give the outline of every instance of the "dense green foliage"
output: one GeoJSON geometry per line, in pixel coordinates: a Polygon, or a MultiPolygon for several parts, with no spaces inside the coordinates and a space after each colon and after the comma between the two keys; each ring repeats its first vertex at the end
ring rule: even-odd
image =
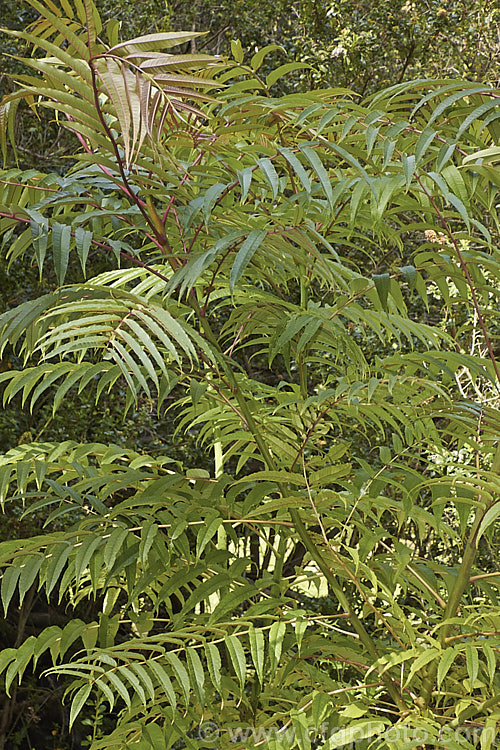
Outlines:
{"type": "Polygon", "coordinates": [[[498,77],[498,57],[500,50],[498,27],[500,16],[498,4],[489,0],[471,3],[460,0],[454,2],[391,0],[381,3],[365,0],[304,0],[292,4],[284,0],[268,3],[251,0],[224,0],[217,2],[170,3],[170,23],[176,28],[208,29],[207,37],[199,42],[200,49],[214,53],[227,53],[230,40],[241,39],[244,49],[249,50],[277,42],[285,51],[283,62],[293,61],[312,64],[311,70],[299,77],[299,86],[316,87],[328,85],[348,86],[360,93],[369,93],[386,86],[421,76],[424,71],[426,75],[435,77],[462,76],[478,80],[498,77]]]}
{"type": "MultiPolygon", "coordinates": [[[[217,55],[228,55],[239,47],[250,55],[268,45],[276,45],[264,61],[263,70],[267,73],[282,64],[297,63],[297,69],[278,82],[278,90],[285,92],[332,86],[348,87],[363,95],[403,81],[423,77],[464,77],[470,80],[499,82],[500,40],[499,32],[500,12],[496,0],[428,0],[424,3],[407,0],[387,0],[381,3],[368,0],[303,0],[299,2],[254,0],[167,0],[97,0],[96,5],[104,21],[119,22],[123,38],[130,38],[149,33],[188,29],[207,32],[204,36],[181,45],[182,52],[196,51],[217,55]]],[[[18,120],[17,133],[20,164],[30,167],[36,164],[43,169],[63,171],[73,149],[72,141],[42,111],[40,121],[23,118],[18,120]]],[[[4,0],[1,24],[11,29],[22,29],[37,16],[29,3],[4,0]]],[[[3,51],[9,55],[26,55],[27,49],[23,40],[3,35],[3,51]]],[[[12,57],[6,57],[0,83],[0,95],[9,89],[8,73],[21,71],[21,65],[12,57]]]]}
{"type": "MultiPolygon", "coordinates": [[[[245,60],[236,44],[231,65],[199,52],[199,38],[192,32],[166,32],[121,43],[117,23],[102,24],[90,0],[44,4],[29,0],[41,18],[28,32],[13,34],[36,49],[14,92],[2,101],[2,148],[13,148],[16,102],[47,109],[74,138],[74,165],[63,174],[13,168],[0,174],[0,227],[7,260],[14,268],[35,263],[45,288],[0,316],[0,344],[16,366],[1,374],[5,403],[19,398],[27,410],[44,403],[63,415],[78,392],[100,415],[103,404],[175,426],[178,442],[198,440],[199,465],[189,456],[90,440],[26,440],[0,456],[0,498],[15,519],[23,513],[21,538],[0,543],[1,596],[7,620],[18,609],[16,640],[0,654],[0,665],[10,697],[41,673],[47,693],[66,690],[62,740],[96,748],[255,747],[334,750],[355,740],[358,748],[472,747],[482,731],[481,750],[491,748],[498,714],[499,562],[493,534],[500,514],[499,371],[497,360],[500,261],[498,251],[498,91],[484,83],[446,80],[402,82],[364,98],[343,87],[283,93],[296,64],[271,70],[264,50],[245,60]],[[43,596],[60,619],[30,633],[29,618],[43,596]],[[172,55],[170,47],[193,41],[194,50],[172,55]]],[[[5,702],[1,729],[5,748],[24,741],[6,737],[10,703],[5,702]]]]}

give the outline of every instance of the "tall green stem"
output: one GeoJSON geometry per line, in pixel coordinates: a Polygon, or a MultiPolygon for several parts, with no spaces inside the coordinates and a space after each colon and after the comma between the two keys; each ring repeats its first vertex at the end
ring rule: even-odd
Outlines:
{"type": "MultiPolygon", "coordinates": [[[[347,614],[353,627],[367,651],[375,661],[380,657],[373,641],[360,620],[354,612],[337,579],[324,560],[320,551],[309,534],[297,510],[290,509],[290,513],[295,529],[300,540],[325,577],[331,590],[347,614]]],[[[247,400],[238,386],[233,370],[221,359],[225,375],[232,387],[242,415],[255,440],[263,461],[268,469],[276,471],[278,467],[251,413],[247,400]]],[[[402,710],[408,709],[400,693],[396,683],[385,673],[382,678],[387,690],[398,707],[402,710]]],[[[200,319],[206,337],[223,357],[220,347],[207,319],[203,315],[200,319]]],[[[286,487],[282,484],[278,484],[282,496],[286,497],[286,487]]],[[[273,589],[276,591],[277,583],[275,574],[273,589]]],[[[284,553],[280,546],[278,552],[284,553]]]]}
{"type": "MultiPolygon", "coordinates": [[[[323,559],[321,552],[311,538],[297,510],[290,508],[290,514],[296,530],[301,541],[325,577],[331,590],[344,610],[349,615],[349,619],[361,642],[373,659],[377,660],[379,655],[374,642],[353,610],[336,577],[323,559]]],[[[406,711],[407,707],[394,681],[385,673],[382,678],[386,688],[397,706],[402,710],[406,711]]]]}
{"type": "MultiPolygon", "coordinates": [[[[298,362],[297,362],[299,370],[301,395],[303,399],[306,399],[308,394],[307,375],[307,364],[302,352],[298,356],[298,362]]],[[[305,278],[305,269],[301,269],[300,288],[300,308],[305,311],[307,309],[308,299],[308,290],[305,278]]]]}
{"type": "Polygon", "coordinates": [[[281,583],[283,575],[283,570],[284,560],[286,553],[286,547],[287,537],[282,534],[280,534],[274,557],[275,557],[275,564],[273,572],[273,584],[271,588],[271,593],[273,597],[278,598],[281,593],[281,583]]]}
{"type": "MultiPolygon", "coordinates": [[[[446,647],[446,640],[449,636],[453,625],[449,622],[457,613],[464,593],[470,584],[471,571],[477,552],[477,533],[485,514],[489,507],[477,509],[466,544],[460,566],[443,615],[442,627],[440,628],[439,641],[442,647],[446,647]]],[[[427,708],[435,685],[437,673],[437,659],[429,667],[422,683],[419,705],[427,708]]],[[[500,442],[492,464],[492,471],[500,474],[500,442]]]]}

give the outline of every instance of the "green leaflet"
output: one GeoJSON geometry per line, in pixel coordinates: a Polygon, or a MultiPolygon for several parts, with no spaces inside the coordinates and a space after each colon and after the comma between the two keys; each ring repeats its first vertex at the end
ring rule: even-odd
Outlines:
{"type": "Polygon", "coordinates": [[[248,265],[256,252],[260,247],[264,240],[267,234],[267,230],[254,229],[247,237],[236,255],[231,271],[229,281],[229,287],[232,293],[236,285],[240,280],[248,265]]]}
{"type": "Polygon", "coordinates": [[[412,662],[410,670],[407,677],[406,676],[405,684],[408,684],[417,673],[430,662],[440,658],[441,652],[437,649],[432,647],[427,649],[422,653],[412,662]]]}
{"type": "Polygon", "coordinates": [[[158,661],[152,660],[149,663],[149,667],[164,691],[169,701],[170,705],[174,708],[176,707],[177,701],[175,693],[169,676],[164,667],[158,661]]]}
{"type": "Polygon", "coordinates": [[[136,673],[134,673],[132,669],[124,665],[117,666],[117,675],[123,680],[124,684],[129,683],[134,695],[138,697],[141,702],[145,707],[146,703],[146,695],[143,686],[136,673]]]}
{"type": "Polygon", "coordinates": [[[216,518],[212,520],[207,519],[207,524],[199,530],[197,537],[196,556],[199,560],[205,548],[217,532],[222,523],[222,518],[216,518]]]}
{"type": "Polygon", "coordinates": [[[219,649],[215,644],[206,642],[204,646],[208,670],[213,684],[216,689],[220,690],[221,682],[221,659],[219,649]]]}
{"type": "Polygon", "coordinates": [[[310,66],[304,63],[291,62],[293,63],[287,63],[279,67],[270,73],[266,77],[266,84],[269,89],[280,77],[281,77],[295,70],[302,69],[310,66]]]}
{"type": "Polygon", "coordinates": [[[416,280],[416,270],[414,266],[408,265],[409,266],[400,267],[400,271],[402,272],[405,282],[407,282],[410,288],[413,289],[415,288],[416,280]]]}
{"type": "Polygon", "coordinates": [[[182,689],[186,703],[189,703],[190,681],[188,673],[186,669],[177,655],[171,652],[166,652],[165,657],[171,666],[179,684],[182,689]]]}
{"type": "Polygon", "coordinates": [[[446,167],[442,170],[442,174],[451,190],[460,199],[464,206],[470,211],[469,198],[469,192],[461,173],[455,166],[451,164],[446,167]]]}
{"type": "Polygon", "coordinates": [[[43,558],[38,555],[34,555],[27,558],[22,565],[19,580],[19,594],[20,604],[21,606],[25,596],[35,581],[42,564],[43,558]]]}
{"type": "Polygon", "coordinates": [[[44,580],[47,593],[48,596],[54,588],[59,579],[60,576],[68,561],[69,556],[72,551],[72,545],[68,544],[59,544],[50,548],[50,558],[48,564],[41,577],[42,581],[44,580]]]}
{"type": "Polygon", "coordinates": [[[437,675],[437,682],[438,688],[440,688],[450,669],[453,663],[457,656],[457,651],[453,648],[447,648],[443,653],[439,660],[437,675]]]}
{"type": "Polygon", "coordinates": [[[254,171],[252,167],[247,167],[247,168],[238,173],[238,179],[240,183],[241,189],[241,203],[244,203],[248,195],[254,171]]]}
{"type": "Polygon", "coordinates": [[[139,557],[143,565],[147,564],[149,553],[158,532],[158,526],[152,521],[147,521],[144,525],[141,534],[141,540],[139,548],[139,557]]]}
{"type": "Polygon", "coordinates": [[[47,249],[49,236],[49,224],[48,219],[37,212],[30,211],[31,220],[30,227],[31,225],[32,240],[40,276],[41,277],[43,269],[44,261],[47,249]]]}
{"type": "Polygon", "coordinates": [[[273,200],[276,199],[278,193],[279,187],[279,178],[277,173],[270,159],[264,158],[260,158],[257,162],[261,170],[269,183],[272,190],[273,196],[273,200]]]}
{"type": "Polygon", "coordinates": [[[409,187],[414,175],[416,167],[416,155],[414,154],[409,155],[403,154],[402,157],[403,169],[404,175],[406,182],[406,189],[408,190],[409,187]]]}
{"type": "Polygon", "coordinates": [[[500,501],[497,501],[487,510],[482,519],[477,532],[476,539],[477,543],[483,535],[494,523],[500,516],[500,501]]]}
{"type": "Polygon", "coordinates": [[[301,147],[301,152],[304,154],[314,170],[318,178],[322,188],[331,210],[333,210],[334,205],[333,198],[333,193],[330,178],[320,159],[314,149],[308,146],[301,147]]]}
{"type": "Polygon", "coordinates": [[[203,211],[205,222],[208,222],[211,216],[213,208],[220,197],[227,187],[226,185],[217,183],[208,189],[204,198],[203,205],[203,211]]]}
{"type": "Polygon", "coordinates": [[[70,713],[69,725],[70,729],[73,725],[77,717],[86,703],[91,691],[92,687],[90,684],[85,684],[76,692],[72,699],[70,713]]]}
{"type": "Polygon", "coordinates": [[[467,670],[470,685],[473,690],[478,676],[479,670],[479,660],[478,649],[470,643],[465,646],[465,651],[467,670]]]}
{"type": "Polygon", "coordinates": [[[302,642],[308,626],[308,623],[306,619],[302,617],[297,617],[294,623],[294,627],[298,650],[300,655],[302,642]]]}
{"type": "Polygon", "coordinates": [[[239,682],[242,691],[244,686],[246,678],[246,660],[244,651],[239,639],[235,635],[230,635],[225,638],[225,642],[228,654],[239,682]]]}
{"type": "Polygon", "coordinates": [[[130,695],[128,691],[126,686],[120,677],[112,671],[107,671],[105,674],[106,678],[111,684],[114,689],[123,700],[128,708],[130,708],[131,702],[130,695]]]}
{"type": "Polygon", "coordinates": [[[165,743],[165,737],[164,733],[158,724],[152,723],[148,723],[144,728],[144,734],[147,735],[149,742],[148,747],[154,748],[158,748],[158,750],[166,750],[167,746],[165,743]]]}
{"type": "Polygon", "coordinates": [[[92,243],[93,233],[79,226],[75,230],[75,242],[77,251],[84,275],[86,271],[86,265],[89,251],[92,243]]]}
{"type": "Polygon", "coordinates": [[[95,681],[95,687],[99,689],[104,695],[106,700],[107,700],[109,705],[110,711],[113,710],[115,703],[115,695],[109,685],[100,678],[95,681]]]}
{"type": "Polygon", "coordinates": [[[13,682],[17,678],[20,685],[22,676],[32,657],[36,641],[35,636],[29,636],[16,651],[14,660],[8,665],[5,675],[5,691],[10,698],[10,689],[13,682]]]}
{"type": "Polygon", "coordinates": [[[8,566],[3,573],[1,583],[1,595],[5,616],[7,616],[8,608],[13,595],[16,589],[20,573],[20,568],[16,566],[8,566]]]}
{"type": "Polygon", "coordinates": [[[280,148],[279,151],[289,164],[302,184],[308,196],[311,194],[311,184],[309,176],[298,158],[293,152],[293,151],[287,148],[280,148]]]}
{"type": "Polygon", "coordinates": [[[387,304],[389,291],[390,287],[390,275],[386,273],[382,274],[375,274],[373,278],[382,309],[387,312],[388,308],[387,304]]]}
{"type": "Polygon", "coordinates": [[[483,648],[483,652],[485,657],[488,675],[489,677],[490,683],[492,683],[496,672],[496,660],[495,655],[491,646],[486,643],[483,648]]]}
{"type": "Polygon", "coordinates": [[[265,641],[263,632],[259,629],[257,629],[252,626],[249,632],[250,650],[254,666],[261,686],[264,684],[264,671],[265,649],[265,641]]]}
{"type": "Polygon", "coordinates": [[[415,149],[414,163],[417,167],[422,160],[429,146],[432,142],[436,136],[436,132],[427,126],[422,132],[416,144],[415,149]]]}
{"type": "Polygon", "coordinates": [[[98,536],[90,535],[86,538],[84,538],[77,550],[75,557],[75,577],[77,586],[82,574],[89,564],[92,557],[95,553],[98,547],[102,545],[102,539],[100,534],[96,535],[98,536]]]}
{"type": "Polygon", "coordinates": [[[205,701],[205,694],[204,687],[205,677],[204,670],[198,651],[194,648],[186,648],[186,654],[190,677],[197,697],[201,705],[204,705],[205,701]]]}
{"type": "Polygon", "coordinates": [[[367,720],[352,723],[347,727],[336,731],[327,741],[324,746],[324,750],[333,750],[349,744],[354,740],[358,741],[368,739],[384,732],[386,725],[383,721],[371,721],[367,720]]]}
{"type": "Polygon", "coordinates": [[[59,654],[61,659],[70,647],[77,639],[81,637],[82,633],[86,628],[86,623],[79,619],[76,619],[71,621],[63,628],[60,639],[59,646],[59,654]]]}
{"type": "Polygon", "coordinates": [[[270,667],[272,672],[276,672],[280,660],[284,638],[286,630],[286,626],[284,622],[276,622],[272,624],[269,633],[269,653],[270,667]]]}
{"type": "Polygon", "coordinates": [[[222,598],[214,609],[209,618],[209,623],[211,624],[216,623],[226,617],[231,612],[237,609],[239,605],[249,600],[255,593],[255,588],[252,584],[248,584],[241,587],[239,587],[228,593],[222,598]]]}
{"type": "Polygon", "coordinates": [[[429,172],[429,175],[440,188],[444,197],[458,212],[468,228],[470,227],[470,217],[466,207],[460,199],[459,197],[449,191],[443,177],[435,172],[429,172]]]}
{"type": "Polygon", "coordinates": [[[59,285],[63,285],[68,265],[71,237],[71,226],[65,225],[55,222],[52,227],[52,245],[54,265],[59,285]]]}
{"type": "Polygon", "coordinates": [[[362,166],[356,157],[351,154],[345,149],[337,144],[329,141],[327,144],[329,148],[344,159],[348,163],[355,168],[355,171],[359,173],[364,181],[366,182],[375,198],[376,196],[376,192],[374,188],[373,181],[369,176],[366,170],[362,166]]]}

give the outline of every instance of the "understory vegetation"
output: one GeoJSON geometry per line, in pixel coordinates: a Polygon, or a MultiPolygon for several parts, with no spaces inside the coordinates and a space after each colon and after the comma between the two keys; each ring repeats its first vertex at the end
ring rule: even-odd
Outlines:
{"type": "Polygon", "coordinates": [[[0,106],[0,144],[6,166],[0,173],[0,236],[15,294],[6,293],[0,328],[4,406],[27,414],[22,438],[0,454],[0,498],[5,512],[0,550],[3,649],[0,664],[5,693],[0,712],[0,748],[178,749],[267,747],[276,750],[429,748],[494,748],[500,701],[499,661],[500,373],[499,278],[500,92],[479,80],[420,78],[373,90],[327,87],[305,60],[269,66],[276,44],[249,53],[233,42],[231,59],[197,51],[201,36],[195,31],[161,31],[124,40],[116,18],[103,23],[93,0],[28,1],[35,20],[27,30],[8,33],[29,50],[0,106]],[[25,106],[48,115],[71,148],[70,167],[45,172],[16,161],[18,112],[25,106]],[[286,81],[305,70],[300,92],[286,81]],[[32,434],[30,413],[41,427],[32,434]]]}

